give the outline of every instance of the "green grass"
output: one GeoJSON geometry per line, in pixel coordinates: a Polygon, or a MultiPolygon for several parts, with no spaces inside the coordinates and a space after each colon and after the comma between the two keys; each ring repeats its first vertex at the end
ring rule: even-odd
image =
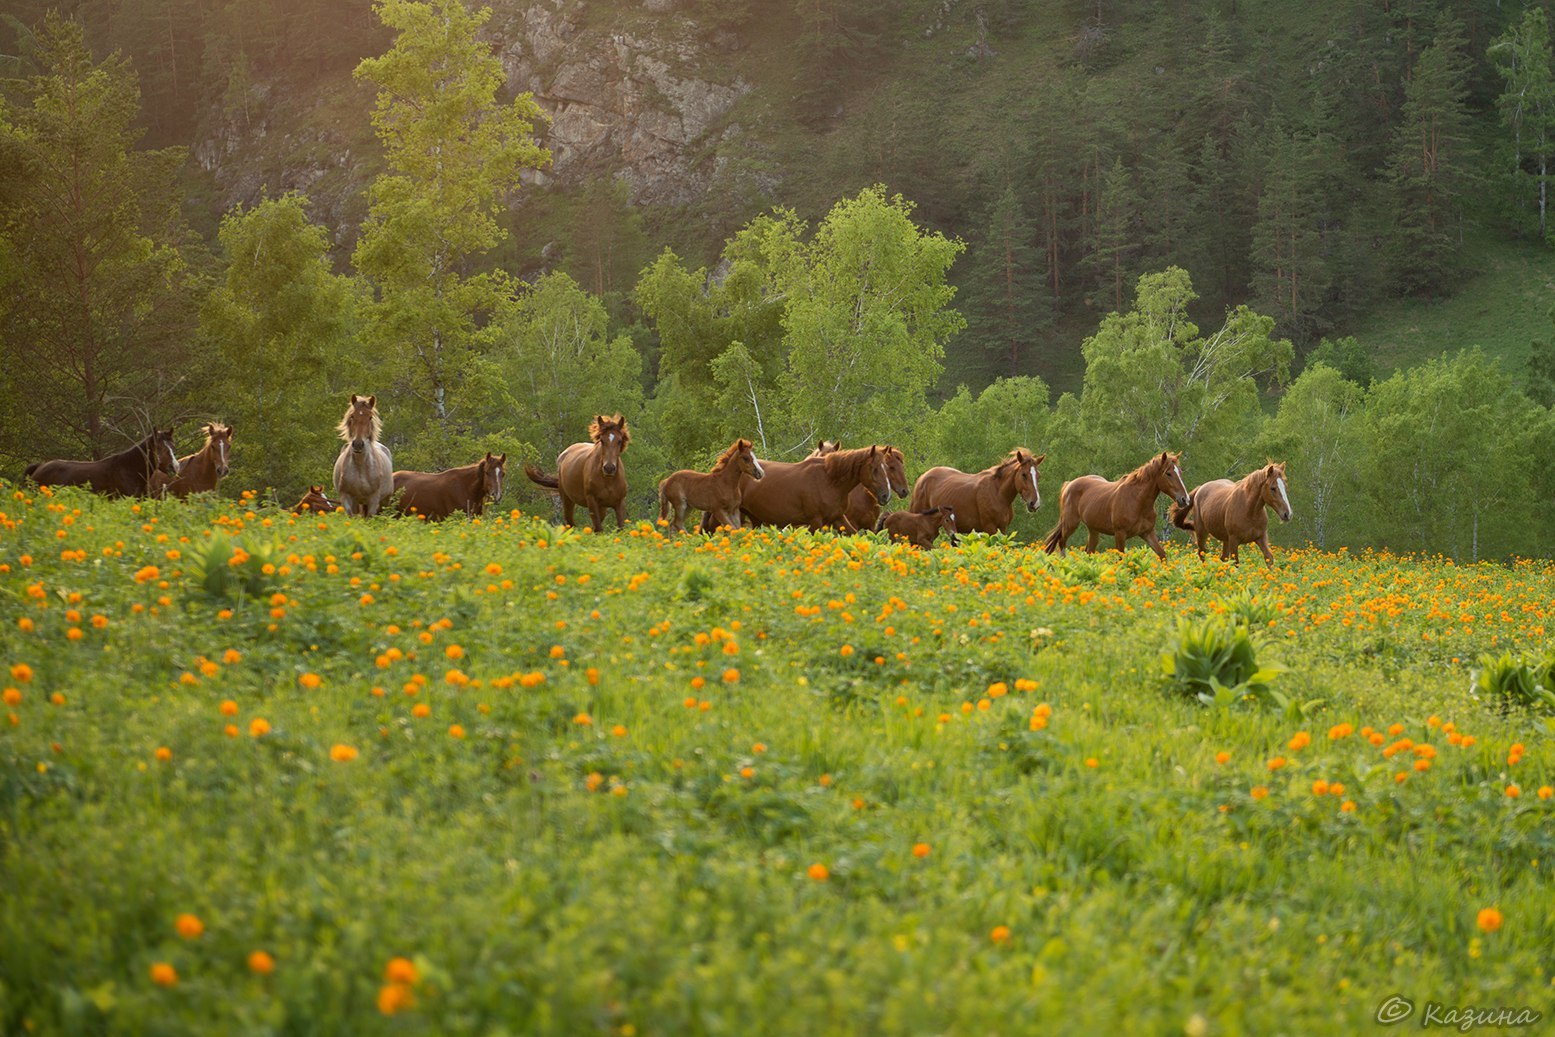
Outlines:
{"type": "Polygon", "coordinates": [[[1049,557],[976,537],[959,549],[922,553],[868,539],[766,531],[667,540],[647,527],[595,537],[515,516],[431,526],[235,509],[224,502],[111,502],[74,494],[30,500],[7,491],[0,506],[0,677],[7,685],[0,734],[0,1031],[42,1033],[1179,1033],[1358,1032],[1386,997],[1551,1009],[1552,863],[1551,744],[1542,718],[1489,708],[1470,694],[1470,667],[1481,652],[1542,653],[1555,565],[1467,566],[1378,555],[1281,554],[1279,568],[1203,566],[1190,553],[1049,557]],[[1205,706],[1167,686],[1159,657],[1181,643],[1178,623],[1226,615],[1252,620],[1258,663],[1286,667],[1270,684],[1295,707],[1205,706]],[[385,975],[395,957],[410,959],[415,978],[399,987],[385,975]],[[245,964],[258,949],[275,959],[268,976],[245,964]],[[179,915],[198,916],[204,934],[181,937],[179,915]],[[1480,910],[1503,913],[1499,931],[1480,931],[1480,910]],[[157,963],[177,971],[174,986],[151,982],[157,963]]]}
{"type": "Polygon", "coordinates": [[[1520,376],[1534,340],[1548,340],[1555,332],[1550,319],[1551,300],[1555,292],[1555,251],[1539,245],[1479,234],[1467,242],[1465,264],[1471,274],[1448,298],[1434,302],[1403,298],[1380,304],[1354,328],[1345,330],[1371,349],[1381,375],[1475,346],[1501,358],[1505,369],[1520,376]]]}

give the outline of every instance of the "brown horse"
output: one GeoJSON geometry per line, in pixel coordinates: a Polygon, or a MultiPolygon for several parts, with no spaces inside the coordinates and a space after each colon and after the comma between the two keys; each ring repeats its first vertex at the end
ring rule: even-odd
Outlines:
{"type": "Polygon", "coordinates": [[[333,470],[334,489],[348,515],[376,515],[383,502],[393,493],[393,471],[391,453],[378,439],[381,432],[381,419],[375,408],[376,396],[363,397],[353,394],[348,408],[337,427],[337,431],[344,442],[333,470]]]}
{"type": "MultiPolygon", "coordinates": [[[[848,532],[876,529],[881,512],[881,502],[867,487],[860,485],[850,492],[846,514],[848,532]]],[[[893,446],[885,445],[887,480],[892,492],[898,497],[906,499],[909,493],[905,471],[904,457],[901,451],[893,446]]],[[[821,439],[808,458],[821,457],[840,449],[840,441],[821,439]]]]}
{"type": "Polygon", "coordinates": [[[1142,537],[1162,559],[1166,555],[1155,531],[1156,516],[1154,503],[1158,494],[1170,495],[1181,507],[1188,507],[1188,495],[1181,473],[1179,456],[1164,452],[1114,483],[1094,474],[1082,476],[1062,484],[1060,495],[1060,520],[1045,541],[1046,552],[1064,553],[1066,541],[1082,523],[1088,527],[1089,535],[1086,551],[1095,552],[1101,535],[1111,533],[1120,552],[1130,537],[1142,537]]]}
{"type": "Polygon", "coordinates": [[[757,525],[806,525],[815,530],[829,526],[851,531],[847,516],[849,496],[855,487],[864,486],[880,501],[889,501],[892,492],[888,472],[888,448],[877,446],[837,451],[818,457],[813,456],[795,463],[764,461],[765,477],[759,482],[752,480],[743,483],[744,493],[741,509],[746,519],[757,525]]]}
{"type": "Polygon", "coordinates": [[[957,533],[958,524],[956,512],[949,505],[941,505],[924,510],[887,512],[881,515],[876,529],[888,532],[893,539],[902,539],[921,549],[931,549],[936,536],[941,529],[945,530],[952,545],[959,544],[957,533]]]}
{"type": "Polygon", "coordinates": [[[1199,555],[1203,559],[1208,538],[1212,536],[1222,542],[1221,559],[1239,563],[1238,546],[1245,543],[1255,543],[1261,551],[1268,566],[1272,569],[1273,561],[1268,541],[1268,516],[1265,508],[1272,508],[1283,523],[1293,517],[1286,487],[1284,462],[1266,464],[1235,483],[1225,478],[1200,485],[1190,493],[1188,506],[1172,505],[1168,515],[1174,525],[1194,533],[1199,555]]]}
{"type": "Polygon", "coordinates": [[[415,514],[427,520],[441,521],[457,510],[473,517],[482,514],[487,498],[495,503],[501,500],[505,475],[506,453],[496,456],[487,451],[484,458],[476,463],[435,473],[411,471],[397,471],[393,473],[394,490],[399,493],[396,509],[398,514],[415,514]]]}
{"type": "Polygon", "coordinates": [[[192,493],[214,490],[220,479],[229,474],[228,460],[233,434],[232,427],[209,421],[202,429],[206,435],[206,442],[198,452],[179,458],[179,470],[176,476],[169,478],[159,473],[152,478],[152,495],[173,496],[184,500],[192,493]]]}
{"type": "Polygon", "coordinates": [[[588,426],[591,442],[571,444],[557,456],[557,475],[549,475],[532,465],[525,465],[526,476],[536,484],[559,491],[565,524],[574,525],[574,507],[581,502],[589,508],[594,533],[602,530],[606,509],[615,511],[618,528],[624,528],[625,516],[624,502],[627,485],[622,455],[630,440],[625,419],[619,413],[609,418],[600,415],[588,426]]]}
{"type": "Polygon", "coordinates": [[[158,472],[173,476],[178,474],[179,466],[174,447],[173,429],[155,430],[142,440],[119,452],[97,461],[49,460],[28,466],[23,474],[41,486],[86,486],[95,492],[111,496],[147,496],[151,491],[153,479],[158,472]]]}
{"type": "Polygon", "coordinates": [[[976,473],[965,473],[950,467],[935,467],[923,473],[914,485],[910,508],[920,511],[939,505],[949,505],[955,509],[959,532],[1000,533],[1008,528],[1014,517],[1013,501],[1018,494],[1023,499],[1030,513],[1040,509],[1039,468],[1046,455],[1034,456],[1024,448],[1017,448],[998,464],[976,473]]]}
{"type": "Polygon", "coordinates": [[[684,518],[689,507],[704,511],[705,520],[714,526],[727,525],[738,527],[740,505],[744,495],[742,475],[758,481],[764,477],[764,470],[754,454],[752,441],[740,438],[724,451],[707,474],[685,469],[673,473],[661,482],[658,487],[660,502],[659,518],[662,523],[673,512],[669,527],[676,532],[684,531],[684,518]]]}
{"type": "Polygon", "coordinates": [[[338,502],[330,500],[323,492],[322,485],[312,485],[308,493],[290,510],[295,514],[301,514],[306,511],[322,514],[328,514],[332,513],[341,506],[338,502]]]}

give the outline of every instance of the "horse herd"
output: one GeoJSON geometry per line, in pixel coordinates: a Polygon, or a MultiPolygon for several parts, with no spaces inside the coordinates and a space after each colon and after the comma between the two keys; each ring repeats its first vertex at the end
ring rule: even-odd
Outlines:
{"type": "MultiPolygon", "coordinates": [[[[901,450],[881,444],[844,450],[837,441],[823,440],[800,462],[760,461],[749,439],[731,443],[708,472],[678,470],[659,483],[660,523],[683,532],[688,511],[702,511],[702,530],[757,525],[881,531],[925,549],[944,531],[953,544],[959,534],[1004,532],[1013,520],[1017,496],[1032,513],[1040,507],[1039,468],[1045,457],[1017,447],[995,465],[974,474],[943,466],[927,469],[909,489],[901,450]],[[894,496],[911,500],[908,509],[887,513],[880,507],[894,496]]],[[[1135,536],[1166,557],[1156,530],[1156,498],[1170,497],[1169,522],[1193,534],[1201,559],[1211,536],[1222,543],[1220,558],[1237,562],[1239,545],[1254,544],[1271,566],[1267,509],[1286,522],[1292,515],[1283,461],[1262,466],[1236,482],[1221,478],[1187,490],[1178,455],[1163,451],[1116,481],[1086,474],[1061,485],[1059,522],[1043,541],[1046,551],[1061,553],[1081,524],[1088,529],[1087,551],[1096,552],[1102,536],[1111,536],[1120,551],[1135,536]]],[[[343,441],[333,472],[334,500],[316,484],[291,510],[374,516],[388,502],[399,513],[440,521],[459,510],[474,516],[502,498],[507,456],[488,453],[479,462],[435,473],[393,470],[389,449],[379,441],[382,426],[374,396],[354,396],[336,429],[343,441]]],[[[52,460],[29,466],[25,475],[40,485],[80,485],[111,496],[180,496],[213,488],[227,472],[232,427],[208,422],[201,451],[177,458],[171,429],[157,430],[126,450],[95,462],[52,460]]],[[[626,473],[622,455],[631,439],[625,418],[599,415],[589,426],[589,440],[570,445],[558,455],[555,474],[526,464],[526,477],[559,496],[565,522],[573,526],[577,506],[587,507],[594,532],[602,531],[606,512],[614,511],[618,527],[625,527],[626,473]]]]}

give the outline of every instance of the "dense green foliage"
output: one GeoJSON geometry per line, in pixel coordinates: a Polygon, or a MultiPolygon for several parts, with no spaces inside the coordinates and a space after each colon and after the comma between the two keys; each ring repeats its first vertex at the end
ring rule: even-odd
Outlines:
{"type": "Polygon", "coordinates": [[[0,1029],[7,1033],[862,1034],[1047,1032],[1364,1033],[1384,998],[1549,1010],[1555,759],[1542,717],[1504,696],[1507,667],[1476,681],[1474,659],[1503,652],[1542,682],[1555,569],[1308,553],[1283,556],[1280,571],[1201,564],[1191,553],[1050,557],[980,538],[928,553],[864,538],[749,530],[715,541],[639,529],[597,538],[508,514],[442,524],[292,515],[247,504],[109,501],[78,493],[13,497],[7,486],[0,517],[0,941],[0,1029]],[[1204,678],[1318,704],[1300,721],[1262,697],[1208,705],[1163,686],[1162,652],[1204,678]],[[1226,650],[1184,638],[1181,622],[1234,633],[1226,650]]]}
{"type": "MultiPolygon", "coordinates": [[[[491,449],[545,465],[599,413],[623,412],[632,424],[632,510],[645,513],[657,480],[673,468],[705,465],[736,437],[751,436],[763,457],[794,459],[823,438],[901,446],[912,473],[942,462],[979,471],[1019,444],[1047,454],[1048,510],[1016,522],[1021,537],[1052,523],[1059,484],[1085,471],[1119,476],[1158,450],[1183,450],[1189,483],[1239,475],[1274,455],[1289,461],[1296,520],[1283,539],[1437,552],[1465,559],[1539,553],[1555,542],[1555,516],[1527,504],[1555,490],[1545,459],[1555,444],[1555,337],[1545,328],[1503,367],[1493,355],[1455,347],[1399,371],[1359,336],[1330,334],[1377,300],[1443,298],[1457,283],[1466,248],[1493,249],[1497,232],[1529,233],[1543,193],[1550,44],[1543,16],[1433,3],[1295,12],[1254,4],[1173,13],[1126,4],[1065,13],[981,4],[955,90],[932,62],[875,132],[835,146],[823,192],[799,176],[784,185],[801,204],[715,217],[733,228],[720,245],[648,251],[656,227],[631,208],[623,182],[601,178],[554,193],[520,178],[545,163],[543,116],[529,94],[512,95],[488,38],[490,13],[452,1],[381,0],[382,33],[341,34],[342,47],[378,50],[353,66],[379,93],[358,119],[378,136],[382,169],[365,189],[362,225],[331,236],[300,193],[265,199],[222,218],[213,259],[179,222],[173,151],[139,150],[137,77],[161,97],[166,69],[88,53],[92,33],[56,16],[19,36],[16,79],[0,113],[0,325],[5,351],[0,454],[15,468],[48,455],[107,454],[152,421],[224,418],[239,428],[234,484],[291,499],[328,475],[334,422],[349,392],[377,393],[398,468],[443,468],[491,449]],[[1011,55],[1042,52],[1049,73],[993,147],[940,150],[944,169],[930,170],[921,148],[960,139],[941,124],[962,104],[1023,83],[1011,55]],[[559,259],[520,279],[526,226],[556,230],[559,259]],[[1298,85],[1249,74],[1291,68],[1294,44],[1336,27],[1298,85]],[[1050,334],[1079,341],[1077,377],[1035,378],[1052,361],[1050,334]],[[1068,23],[1081,26],[1064,53],[1036,39],[1068,23]],[[920,91],[936,89],[955,105],[922,110],[920,91]],[[848,157],[858,143],[877,149],[883,163],[848,157]],[[349,273],[332,245],[354,244],[349,273]],[[951,199],[950,172],[969,187],[951,199]]],[[[836,0],[781,8],[688,6],[713,37],[761,40],[748,73],[766,83],[770,47],[807,81],[789,116],[816,132],[839,125],[862,71],[902,75],[892,35],[919,18],[933,24],[905,53],[929,54],[964,30],[953,10],[836,0]],[[780,25],[796,29],[781,47],[767,37],[780,25]]],[[[282,75],[276,35],[259,31],[240,51],[282,75]]],[[[212,11],[201,46],[231,56],[225,15],[212,11]]],[[[280,7],[256,9],[254,28],[285,17],[280,7]]]]}

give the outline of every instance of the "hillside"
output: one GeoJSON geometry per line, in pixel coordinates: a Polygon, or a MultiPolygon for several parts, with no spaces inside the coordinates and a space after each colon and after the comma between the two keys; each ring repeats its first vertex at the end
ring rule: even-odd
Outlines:
{"type": "MultiPolygon", "coordinates": [[[[1492,157],[1503,130],[1493,104],[1502,83],[1485,54],[1513,13],[1490,4],[1304,5],[1236,0],[1187,7],[1143,2],[1054,6],[1006,2],[834,0],[799,5],[669,0],[641,3],[499,2],[485,31],[515,90],[531,90],[552,121],[544,136],[555,160],[513,200],[510,240],[492,259],[524,276],[562,268],[601,296],[623,299],[648,259],[667,245],[695,263],[714,262],[724,239],[751,218],[778,205],[815,220],[838,199],[877,181],[915,201],[923,224],[969,243],[953,275],[971,326],[951,347],[941,394],[1003,374],[1040,374],[1060,390],[1078,387],[1077,345],[1103,312],[1124,307],[1137,274],[1175,263],[1192,271],[1205,318],[1244,300],[1274,314],[1299,344],[1405,321],[1417,300],[1460,291],[1466,311],[1502,310],[1502,298],[1462,274],[1540,258],[1513,246],[1520,207],[1496,191],[1456,191],[1459,216],[1482,228],[1472,249],[1415,270],[1419,243],[1405,244],[1384,222],[1399,186],[1393,138],[1407,135],[1413,63],[1439,39],[1457,54],[1464,146],[1449,158],[1495,180],[1492,157]],[[1016,199],[1011,213],[996,210],[1003,192],[1016,199]]],[[[360,58],[380,52],[389,39],[360,0],[293,9],[287,4],[187,6],[180,0],[145,0],[140,9],[90,21],[98,49],[122,48],[140,73],[149,143],[187,145],[187,216],[209,240],[222,212],[288,191],[305,191],[344,264],[365,211],[364,188],[382,163],[367,117],[373,89],[350,74],[360,58]]],[[[1488,350],[1517,354],[1523,329],[1486,327],[1488,350]]],[[[20,23],[34,21],[41,6],[22,4],[20,23]]],[[[636,320],[631,309],[611,304],[617,321],[636,320]]]]}

